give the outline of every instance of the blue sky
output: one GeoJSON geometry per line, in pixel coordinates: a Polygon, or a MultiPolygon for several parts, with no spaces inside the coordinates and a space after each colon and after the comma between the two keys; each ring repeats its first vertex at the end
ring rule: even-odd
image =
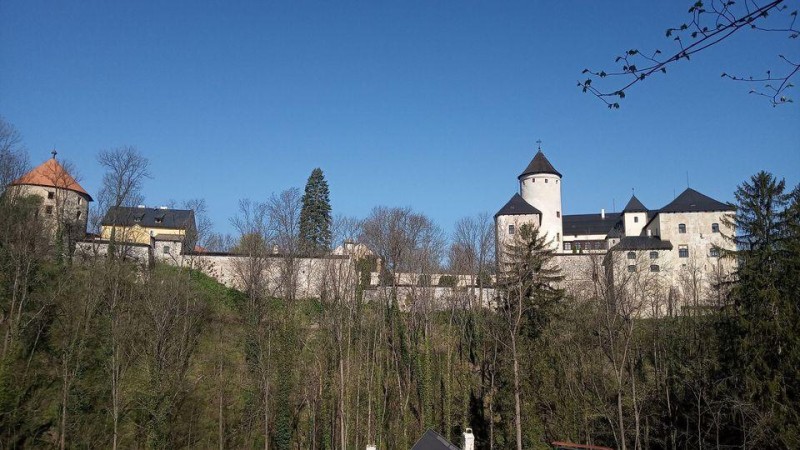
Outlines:
{"type": "Polygon", "coordinates": [[[101,149],[133,144],[150,159],[154,178],[146,183],[145,194],[148,205],[205,197],[217,230],[230,231],[239,198],[265,199],[274,191],[303,186],[312,169],[321,166],[330,185],[333,213],[364,217],[376,205],[409,206],[432,217],[447,233],[458,218],[482,212],[495,213],[517,190],[516,178],[535,153],[537,139],[554,166],[563,173],[563,209],[566,214],[622,209],[633,188],[647,207],[661,207],[686,187],[687,171],[690,186],[719,200],[731,200],[734,187],[759,169],[769,170],[793,185],[800,181],[800,103],[773,109],[765,99],[747,94],[749,86],[720,79],[721,72],[758,75],[768,68],[779,69],[778,53],[798,58],[798,44],[775,34],[746,32],[632,89],[620,110],[612,111],[575,87],[584,67],[614,69],[614,57],[626,49],[673,49],[663,30],[684,22],[689,2],[334,2],[200,1],[140,2],[3,0],[0,5],[0,113],[22,132],[33,164],[44,161],[53,147],[78,167],[84,188],[96,195],[102,175],[94,156],[101,149]]]}

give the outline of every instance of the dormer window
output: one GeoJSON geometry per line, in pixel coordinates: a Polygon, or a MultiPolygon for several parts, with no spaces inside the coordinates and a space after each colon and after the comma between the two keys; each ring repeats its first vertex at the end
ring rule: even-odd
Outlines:
{"type": "Polygon", "coordinates": [[[678,232],[681,234],[685,234],[686,232],[686,225],[682,223],[680,224],[678,224],[678,232]]]}
{"type": "Polygon", "coordinates": [[[156,217],[155,219],[155,223],[163,223],[163,217],[156,217]]]}

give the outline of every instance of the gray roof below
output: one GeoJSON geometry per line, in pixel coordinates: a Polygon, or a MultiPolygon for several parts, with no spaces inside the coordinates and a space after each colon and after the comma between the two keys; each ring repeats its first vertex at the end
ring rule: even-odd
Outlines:
{"type": "Polygon", "coordinates": [[[131,226],[138,225],[143,227],[156,228],[185,229],[194,228],[195,224],[194,212],[189,210],[127,207],[111,207],[104,217],[101,224],[104,226],[131,226]]]}
{"type": "Polygon", "coordinates": [[[673,246],[669,240],[662,240],[656,237],[644,236],[628,236],[621,238],[619,243],[610,249],[610,251],[639,250],[672,250],[673,246]]]}
{"type": "Polygon", "coordinates": [[[428,429],[425,433],[414,445],[410,450],[459,450],[461,449],[448,441],[440,434],[430,429],[428,429]]]}
{"type": "Polygon", "coordinates": [[[536,208],[523,199],[521,195],[515,194],[495,215],[495,217],[506,215],[516,215],[537,214],[541,215],[541,212],[536,208]]]}
{"type": "Polygon", "coordinates": [[[659,210],[659,213],[692,212],[730,211],[735,211],[734,207],[711,198],[691,188],[688,188],[671,202],[659,210]]]}
{"type": "Polygon", "coordinates": [[[543,173],[553,174],[560,177],[562,176],[552,165],[542,152],[540,149],[526,168],[518,178],[522,178],[524,176],[532,174],[543,173]]]}
{"type": "Polygon", "coordinates": [[[604,218],[599,214],[583,214],[563,215],[562,220],[563,234],[565,238],[572,235],[607,235],[614,227],[618,222],[620,218],[620,213],[606,213],[604,218]]]}

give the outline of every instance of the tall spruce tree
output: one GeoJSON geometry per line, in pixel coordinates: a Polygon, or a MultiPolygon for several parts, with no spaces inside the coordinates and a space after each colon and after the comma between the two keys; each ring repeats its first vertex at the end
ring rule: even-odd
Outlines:
{"type": "Polygon", "coordinates": [[[800,406],[797,399],[800,394],[800,381],[796,371],[800,364],[800,334],[797,330],[797,324],[800,319],[800,302],[797,289],[800,276],[800,187],[787,194],[785,183],[762,171],[740,186],[735,193],[737,204],[737,281],[731,293],[730,313],[721,325],[723,347],[721,356],[723,373],[730,375],[731,391],[751,419],[741,425],[743,435],[746,430],[764,445],[797,449],[800,444],[800,406]]]}
{"type": "Polygon", "coordinates": [[[303,251],[307,253],[321,253],[329,250],[331,245],[331,210],[328,185],[320,168],[315,168],[308,179],[302,199],[302,207],[300,217],[300,238],[303,251]]]}

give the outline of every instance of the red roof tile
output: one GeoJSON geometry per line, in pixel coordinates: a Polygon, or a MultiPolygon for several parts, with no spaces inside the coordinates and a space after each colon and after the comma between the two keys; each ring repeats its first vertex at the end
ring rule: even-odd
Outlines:
{"type": "Polygon", "coordinates": [[[54,157],[45,162],[11,183],[11,185],[34,185],[59,188],[70,190],[87,196],[89,201],[94,200],[83,188],[64,168],[54,157]]]}

